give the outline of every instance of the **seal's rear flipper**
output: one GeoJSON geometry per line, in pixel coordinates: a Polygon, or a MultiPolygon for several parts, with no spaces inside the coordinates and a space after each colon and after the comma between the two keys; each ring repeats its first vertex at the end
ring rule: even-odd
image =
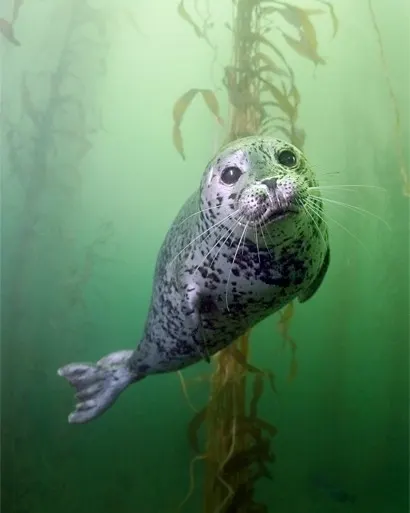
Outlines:
{"type": "Polygon", "coordinates": [[[69,423],[86,423],[99,416],[113,404],[123,390],[132,382],[136,381],[136,376],[132,373],[127,364],[133,352],[134,351],[120,351],[107,355],[95,364],[75,363],[68,364],[58,370],[58,375],[65,377],[70,384],[76,389],[76,398],[80,401],[76,404],[75,411],[70,414],[68,418],[69,423]]]}

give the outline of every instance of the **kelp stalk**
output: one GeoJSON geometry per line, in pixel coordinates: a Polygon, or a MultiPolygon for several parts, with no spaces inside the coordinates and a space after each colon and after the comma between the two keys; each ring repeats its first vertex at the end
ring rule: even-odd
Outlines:
{"type": "MultiPolygon", "coordinates": [[[[193,464],[200,459],[205,462],[203,513],[267,513],[267,506],[254,500],[255,484],[262,477],[273,479],[267,465],[275,460],[270,446],[277,429],[258,416],[258,405],[267,380],[275,392],[274,375],[249,364],[249,332],[226,349],[211,358],[216,366],[210,378],[210,392],[208,404],[194,416],[188,427],[188,436],[195,455],[191,462],[191,488],[181,507],[186,503],[193,491],[193,464]],[[204,451],[199,450],[198,431],[205,425],[206,441],[204,451]],[[246,394],[252,383],[250,401],[246,394]]],[[[231,65],[224,67],[223,81],[230,104],[229,129],[224,144],[248,135],[278,133],[299,147],[303,147],[306,133],[297,126],[300,95],[295,83],[294,74],[280,48],[266,36],[276,26],[275,36],[280,39],[281,35],[285,42],[301,56],[311,61],[316,66],[326,62],[318,53],[316,31],[310,17],[326,12],[320,9],[303,9],[284,2],[268,0],[262,3],[251,0],[236,0],[233,4],[233,26],[226,24],[233,36],[233,53],[231,65]],[[298,30],[299,40],[293,39],[272,22],[278,17],[298,30]]],[[[179,98],[174,106],[173,142],[178,152],[185,159],[181,127],[183,116],[195,96],[200,92],[209,110],[222,125],[217,98],[211,90],[191,89],[179,98]]],[[[280,314],[279,329],[285,343],[289,344],[292,352],[290,379],[294,378],[297,371],[296,344],[289,334],[289,324],[294,312],[293,304],[289,304],[280,314]]],[[[197,36],[204,39],[214,49],[208,33],[209,16],[200,24],[189,14],[182,0],[178,9],[180,16],[193,27],[197,36]]],[[[333,35],[337,33],[338,23],[332,5],[325,1],[317,0],[327,7],[333,24],[333,35]]]]}

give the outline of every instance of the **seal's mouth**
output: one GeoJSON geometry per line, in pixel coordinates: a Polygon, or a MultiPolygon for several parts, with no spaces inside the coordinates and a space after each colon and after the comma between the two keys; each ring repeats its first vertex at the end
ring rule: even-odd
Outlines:
{"type": "Polygon", "coordinates": [[[263,211],[249,213],[243,212],[243,218],[240,223],[242,225],[254,226],[265,225],[282,221],[291,217],[299,213],[300,210],[301,209],[294,205],[290,204],[285,206],[277,206],[274,208],[271,207],[263,209],[263,211]]]}
{"type": "Polygon", "coordinates": [[[263,217],[263,222],[267,223],[277,221],[291,216],[298,213],[301,210],[297,206],[290,204],[283,207],[279,207],[274,209],[269,209],[263,217]]]}
{"type": "Polygon", "coordinates": [[[257,218],[252,220],[255,224],[259,224],[263,223],[264,225],[272,223],[276,223],[294,215],[298,213],[299,209],[293,205],[285,205],[287,206],[282,206],[274,208],[270,208],[265,211],[262,215],[257,217],[257,218]]]}

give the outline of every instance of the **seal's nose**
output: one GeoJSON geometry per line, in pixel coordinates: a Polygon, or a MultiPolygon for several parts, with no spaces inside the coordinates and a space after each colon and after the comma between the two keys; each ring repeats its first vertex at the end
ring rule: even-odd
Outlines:
{"type": "Polygon", "coordinates": [[[261,183],[267,186],[270,191],[275,191],[277,186],[277,179],[278,178],[272,177],[261,181],[261,183]]]}

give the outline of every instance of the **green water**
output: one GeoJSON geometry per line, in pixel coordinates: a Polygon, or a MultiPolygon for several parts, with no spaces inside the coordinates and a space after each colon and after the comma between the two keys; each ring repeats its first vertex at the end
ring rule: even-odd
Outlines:
{"type": "MultiPolygon", "coordinates": [[[[199,100],[194,101],[181,124],[187,160],[183,161],[172,144],[172,108],[176,99],[192,87],[215,89],[232,54],[230,31],[223,25],[231,20],[231,1],[185,2],[186,9],[199,19],[195,9],[215,23],[212,33],[220,51],[213,67],[213,51],[177,13],[177,0],[135,1],[36,0],[22,4],[14,28],[19,47],[1,36],[2,295],[1,500],[4,513],[173,513],[189,489],[189,465],[192,455],[187,439],[187,426],[193,414],[182,393],[177,374],[150,377],[126,392],[111,411],[89,425],[69,426],[66,419],[73,406],[72,390],[56,374],[57,367],[72,361],[94,361],[106,353],[135,346],[142,331],[149,303],[156,255],[166,231],[183,202],[198,185],[203,169],[226,134],[199,100]]],[[[308,135],[304,149],[324,186],[362,185],[367,187],[328,189],[324,197],[358,207],[352,210],[330,202],[326,203],[333,259],[323,287],[311,301],[297,307],[290,331],[297,344],[298,373],[292,383],[287,380],[291,356],[276,329],[277,318],[267,319],[252,332],[251,362],[276,373],[277,395],[264,391],[260,414],[279,429],[273,443],[276,460],[271,469],[273,480],[260,480],[256,496],[269,513],[408,513],[409,468],[409,198],[403,194],[402,161],[409,168],[409,5],[403,0],[374,0],[372,4],[382,39],[385,69],[367,1],[333,2],[340,26],[334,40],[328,16],[317,16],[318,38],[326,65],[316,67],[282,43],[281,47],[295,72],[301,98],[299,121],[308,135]],[[357,496],[354,504],[342,502],[311,481],[320,474],[335,488],[357,496]],[[388,86],[392,87],[400,116],[400,132],[395,131],[395,105],[388,86]],[[397,147],[403,147],[403,161],[398,157],[397,147]]],[[[197,463],[195,492],[183,512],[201,513],[203,468],[197,463]]],[[[188,385],[191,401],[199,409],[209,396],[206,383],[188,385]]],[[[217,94],[225,121],[228,116],[227,94],[223,88],[217,94]]],[[[195,377],[209,369],[205,363],[186,370],[185,378],[195,377]]],[[[0,5],[0,18],[12,19],[13,1],[0,5]]],[[[325,9],[324,3],[299,1],[298,6],[325,9]]]]}

